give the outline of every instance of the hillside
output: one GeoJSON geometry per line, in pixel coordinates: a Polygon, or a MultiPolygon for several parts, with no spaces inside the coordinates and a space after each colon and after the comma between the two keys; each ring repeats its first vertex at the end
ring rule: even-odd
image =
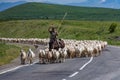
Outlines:
{"type": "MultiPolygon", "coordinates": [[[[57,37],[67,39],[88,40],[96,40],[94,39],[104,40],[109,42],[109,44],[120,45],[120,41],[116,39],[114,39],[114,37],[119,36],[120,32],[120,27],[119,29],[120,24],[119,22],[111,21],[83,21],[69,20],[65,20],[64,23],[63,23],[58,31],[59,32],[59,36],[57,37]],[[115,32],[110,34],[108,31],[109,28],[112,23],[116,23],[117,25],[116,31],[115,32]]],[[[48,27],[52,24],[54,24],[55,27],[58,27],[60,23],[60,20],[17,20],[13,21],[6,21],[0,22],[0,37],[11,38],[49,38],[49,36],[48,27]]]]}
{"type": "Polygon", "coordinates": [[[40,3],[30,2],[32,3],[28,3],[17,6],[14,7],[6,10],[2,12],[0,12],[0,18],[1,22],[3,20],[13,20],[34,19],[62,19],[62,18],[66,11],[68,14],[66,18],[66,19],[73,20],[99,20],[104,21],[102,20],[111,21],[120,21],[120,10],[116,9],[102,8],[82,7],[68,6],[62,5],[48,4],[40,3]]]}

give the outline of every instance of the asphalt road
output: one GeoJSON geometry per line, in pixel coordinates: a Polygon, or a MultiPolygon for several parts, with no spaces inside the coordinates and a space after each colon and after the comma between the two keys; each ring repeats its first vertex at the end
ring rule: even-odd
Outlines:
{"type": "Polygon", "coordinates": [[[46,64],[41,64],[37,63],[32,65],[26,66],[21,67],[15,70],[10,71],[3,74],[0,74],[0,80],[120,80],[120,48],[109,46],[106,48],[105,48],[100,56],[91,58],[81,58],[67,59],[66,62],[62,63],[46,64]]]}

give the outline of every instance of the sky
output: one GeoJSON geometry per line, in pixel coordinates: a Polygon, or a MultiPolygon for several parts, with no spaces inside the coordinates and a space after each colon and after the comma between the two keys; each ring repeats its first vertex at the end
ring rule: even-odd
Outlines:
{"type": "MultiPolygon", "coordinates": [[[[88,0],[0,0],[0,2],[14,2],[21,1],[34,2],[48,2],[61,4],[74,3],[79,3],[87,1],[88,0]]],[[[105,2],[107,0],[100,0],[100,2],[105,2]]]]}

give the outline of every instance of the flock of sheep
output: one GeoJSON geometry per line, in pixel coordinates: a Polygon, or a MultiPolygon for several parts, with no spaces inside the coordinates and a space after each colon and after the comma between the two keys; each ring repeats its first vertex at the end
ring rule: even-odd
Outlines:
{"type": "MultiPolygon", "coordinates": [[[[61,47],[59,50],[52,49],[52,51],[49,51],[48,47],[44,49],[41,49],[37,46],[42,45],[48,45],[49,39],[45,39],[31,38],[27,39],[19,38],[0,38],[0,41],[3,42],[16,43],[29,44],[36,45],[34,46],[38,49],[37,51],[39,58],[39,62],[42,63],[50,63],[65,62],[66,59],[69,58],[73,58],[78,57],[76,58],[86,57],[97,56],[101,54],[103,49],[107,46],[107,42],[106,41],[96,40],[78,40],[80,41],[76,40],[64,40],[65,44],[65,48],[62,49],[61,47]]],[[[19,51],[21,52],[20,57],[21,55],[21,64],[25,64],[25,60],[27,59],[31,62],[29,63],[32,63],[32,60],[35,56],[35,54],[30,48],[27,54],[26,54],[24,50],[19,51]]]]}

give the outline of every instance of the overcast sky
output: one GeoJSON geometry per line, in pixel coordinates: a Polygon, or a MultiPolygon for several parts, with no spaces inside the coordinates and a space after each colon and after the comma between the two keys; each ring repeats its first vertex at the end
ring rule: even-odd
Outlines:
{"type": "MultiPolygon", "coordinates": [[[[14,2],[21,1],[34,2],[44,2],[48,1],[49,2],[62,4],[71,3],[78,3],[88,1],[86,0],[0,0],[0,2],[14,2]]],[[[107,0],[100,0],[101,2],[105,2],[107,0]]]]}

